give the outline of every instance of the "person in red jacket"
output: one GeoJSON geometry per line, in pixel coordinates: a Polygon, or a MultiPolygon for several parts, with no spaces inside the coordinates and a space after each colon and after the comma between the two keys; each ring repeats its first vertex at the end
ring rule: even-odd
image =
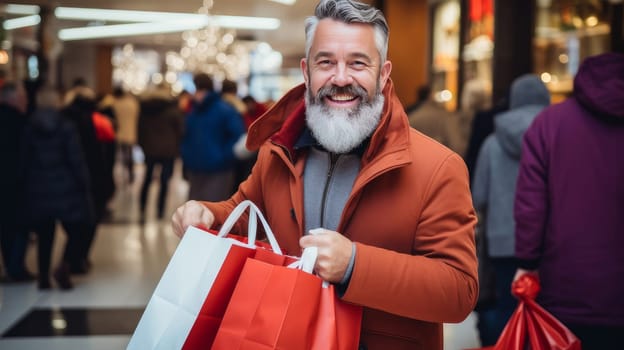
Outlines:
{"type": "Polygon", "coordinates": [[[264,104],[257,101],[250,95],[243,97],[242,101],[245,103],[247,109],[246,113],[243,114],[243,118],[246,128],[249,129],[250,125],[257,119],[265,113],[268,109],[264,104]]]}
{"type": "MultiPolygon", "coordinates": [[[[305,82],[291,90],[250,127],[246,146],[253,151],[259,148],[258,158],[250,176],[229,199],[221,202],[189,201],[177,209],[172,218],[173,232],[181,237],[189,225],[218,228],[237,204],[244,200],[251,200],[261,209],[286,255],[299,255],[305,247],[318,246],[318,259],[315,266],[316,275],[337,286],[338,296],[344,300],[364,307],[359,348],[370,349],[414,349],[443,350],[443,323],[461,322],[470,314],[476,302],[478,293],[477,264],[474,241],[476,218],[472,203],[467,170],[461,157],[436,141],[409,127],[406,115],[390,79],[392,64],[387,58],[388,28],[382,12],[368,5],[350,0],[320,0],[314,15],[306,20],[306,57],[300,61],[305,82]],[[320,234],[307,234],[313,229],[320,234]]],[[[232,232],[245,234],[247,222],[241,219],[232,232]]]]}

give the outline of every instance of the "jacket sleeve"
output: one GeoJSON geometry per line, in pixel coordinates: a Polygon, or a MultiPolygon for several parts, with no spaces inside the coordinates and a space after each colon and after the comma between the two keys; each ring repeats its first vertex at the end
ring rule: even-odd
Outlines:
{"type": "Polygon", "coordinates": [[[491,143],[493,141],[493,136],[488,136],[479,151],[474,171],[474,175],[472,179],[472,194],[473,204],[476,209],[481,212],[484,210],[487,205],[490,179],[489,177],[490,171],[490,157],[491,143]]]}
{"type": "Polygon", "coordinates": [[[466,167],[462,159],[454,153],[444,161],[430,181],[425,198],[425,203],[416,232],[411,255],[377,247],[357,243],[355,264],[351,280],[343,299],[347,301],[400,316],[431,322],[462,322],[473,309],[478,296],[477,261],[474,240],[474,230],[476,223],[476,217],[472,206],[466,167]],[[376,293],[370,291],[384,291],[376,293]]]}
{"type": "Polygon", "coordinates": [[[519,267],[531,270],[537,268],[540,257],[541,245],[545,231],[549,208],[548,197],[548,177],[547,173],[548,157],[546,146],[542,131],[544,127],[543,119],[538,116],[523,137],[522,150],[514,204],[515,236],[515,251],[519,267]]]}

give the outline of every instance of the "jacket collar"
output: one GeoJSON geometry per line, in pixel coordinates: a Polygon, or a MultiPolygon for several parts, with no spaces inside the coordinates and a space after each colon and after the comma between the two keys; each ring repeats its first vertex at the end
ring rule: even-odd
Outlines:
{"type": "MultiPolygon", "coordinates": [[[[304,95],[306,91],[305,84],[300,84],[289,91],[270,109],[250,126],[247,142],[247,147],[251,150],[257,150],[264,142],[268,140],[284,148],[293,161],[296,156],[295,145],[305,128],[305,108],[304,95]]],[[[389,78],[383,90],[385,101],[379,125],[370,139],[370,143],[363,156],[363,162],[367,162],[376,157],[403,150],[407,150],[409,129],[408,120],[403,107],[394,91],[393,82],[389,78]]]]}

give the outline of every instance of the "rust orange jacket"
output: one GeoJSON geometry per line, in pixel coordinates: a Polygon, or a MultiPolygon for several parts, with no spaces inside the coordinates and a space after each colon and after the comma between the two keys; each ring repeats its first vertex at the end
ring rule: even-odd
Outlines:
{"type": "MultiPolygon", "coordinates": [[[[364,306],[361,341],[368,349],[421,349],[434,350],[443,348],[442,323],[462,322],[473,309],[478,294],[477,265],[474,242],[475,213],[472,206],[467,170],[460,156],[408,126],[407,118],[389,80],[384,89],[385,103],[382,119],[361,159],[361,168],[343,212],[338,231],[356,243],[356,259],[351,279],[343,300],[364,306]]],[[[306,153],[293,151],[293,146],[305,125],[304,86],[300,85],[289,92],[250,127],[247,144],[248,148],[259,149],[258,159],[250,176],[229,200],[217,203],[202,202],[216,214],[215,228],[222,223],[237,204],[246,199],[253,201],[265,215],[281,246],[288,255],[300,255],[301,251],[298,242],[304,231],[303,176],[306,153]]],[[[247,227],[243,219],[233,231],[243,233],[247,227]]]]}

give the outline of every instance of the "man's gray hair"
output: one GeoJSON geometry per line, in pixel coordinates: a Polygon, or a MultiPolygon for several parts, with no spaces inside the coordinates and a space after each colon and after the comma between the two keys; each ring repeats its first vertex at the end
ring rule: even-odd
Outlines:
{"type": "Polygon", "coordinates": [[[381,64],[386,61],[388,48],[389,29],[386,20],[381,11],[369,5],[357,1],[349,0],[321,0],[316,7],[314,16],[308,17],[305,22],[306,48],[306,58],[309,58],[310,50],[317,26],[320,20],[328,18],[346,23],[356,23],[369,24],[373,26],[375,34],[375,41],[381,60],[381,64]]]}

